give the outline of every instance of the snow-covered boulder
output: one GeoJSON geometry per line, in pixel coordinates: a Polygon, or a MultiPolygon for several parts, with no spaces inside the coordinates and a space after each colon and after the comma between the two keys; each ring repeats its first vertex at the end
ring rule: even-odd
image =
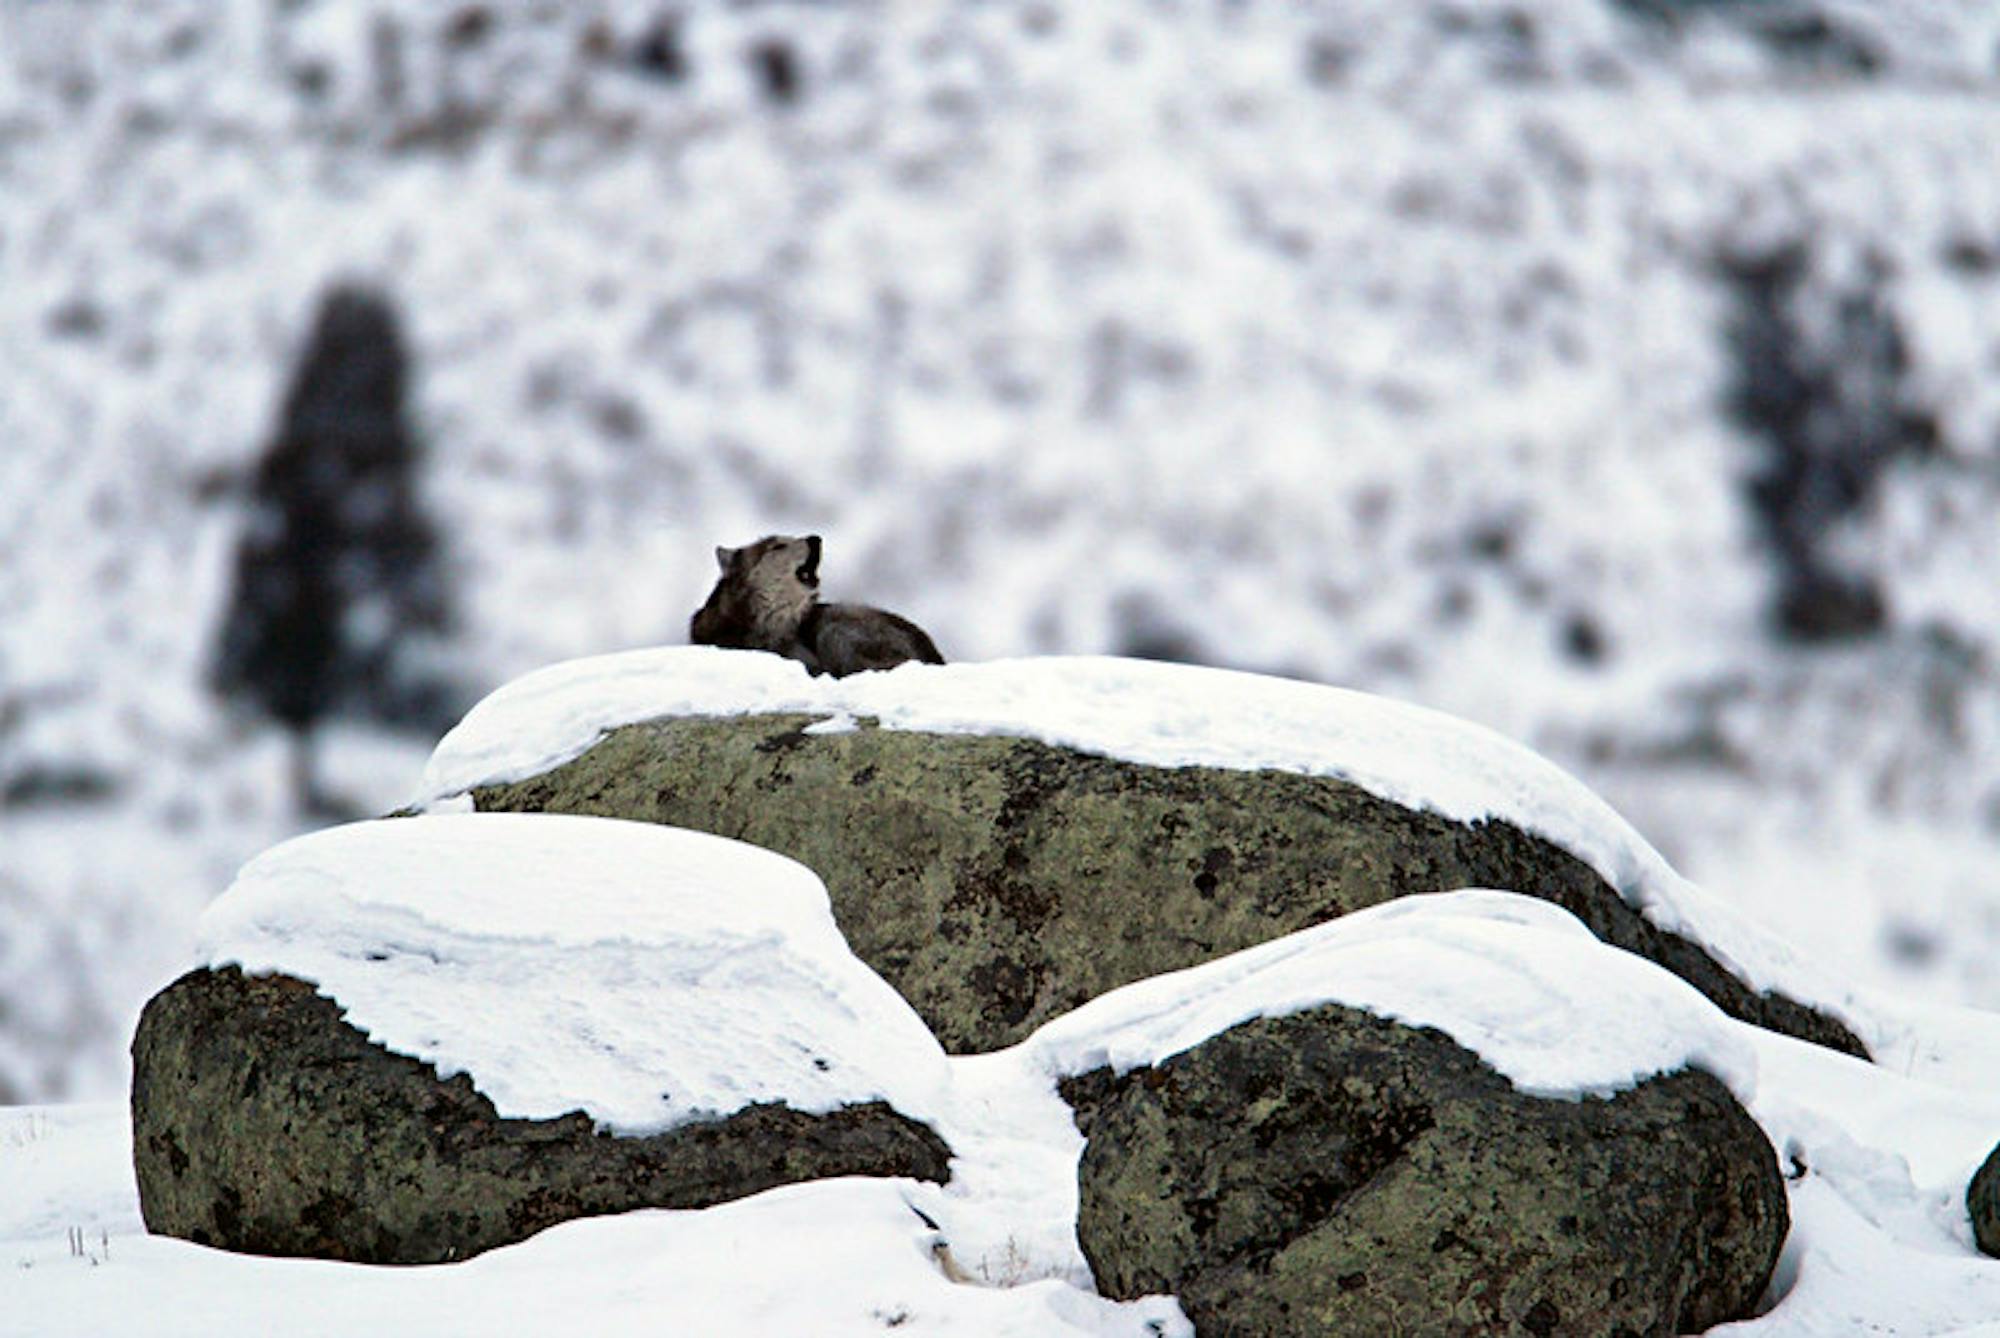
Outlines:
{"type": "Polygon", "coordinates": [[[1755,1092],[1756,1058],[1733,1025],[1694,991],[1652,965],[1602,945],[1562,911],[1506,894],[1466,893],[1394,903],[1210,965],[1122,989],[1044,1028],[1026,1046],[1056,1075],[1088,1141],[1079,1169],[1079,1241],[1106,1296],[1175,1293],[1204,1338],[1363,1333],[1694,1333],[1750,1314],[1771,1278],[1790,1225],[1785,1185],[1767,1136],[1737,1098],[1755,1092]]]}
{"type": "Polygon", "coordinates": [[[1379,697],[1256,675],[1116,659],[1062,658],[901,669],[837,681],[810,679],[796,663],[757,653],[674,647],[559,665],[517,681],[482,702],[439,746],[426,776],[426,801],[469,793],[478,810],[592,814],[673,824],[738,838],[793,856],[822,875],[852,949],[907,997],[947,1048],[962,1053],[1013,1044],[1041,1023],[1111,988],[1226,954],[1398,896],[1473,886],[1507,887],[1563,905],[1607,941],[1668,966],[1736,1017],[1856,1054],[1866,1049],[1835,1017],[1797,1002],[1763,944],[1682,880],[1592,792],[1535,754],[1479,727],[1379,697]]]}
{"type": "Polygon", "coordinates": [[[813,874],[780,856],[701,834],[592,819],[471,814],[376,822],[319,833],[279,846],[249,864],[203,919],[203,963],[150,1001],[133,1040],[133,1142],[141,1204],[149,1230],[243,1251],[410,1264],[465,1257],[579,1216],[645,1207],[703,1207],[795,1181],[856,1174],[945,1180],[951,1152],[931,1127],[948,1082],[944,1054],[905,1002],[845,949],[813,874]]]}

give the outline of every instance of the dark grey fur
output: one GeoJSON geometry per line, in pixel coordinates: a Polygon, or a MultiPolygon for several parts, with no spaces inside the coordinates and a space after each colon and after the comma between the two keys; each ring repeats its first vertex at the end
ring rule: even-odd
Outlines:
{"type": "Polygon", "coordinates": [[[811,671],[841,677],[864,670],[885,669],[912,660],[942,665],[944,659],[928,635],[913,623],[887,611],[859,604],[823,604],[818,601],[820,537],[771,535],[741,548],[716,548],[721,575],[704,605],[691,619],[690,638],[696,644],[764,650],[799,660],[811,671]]]}

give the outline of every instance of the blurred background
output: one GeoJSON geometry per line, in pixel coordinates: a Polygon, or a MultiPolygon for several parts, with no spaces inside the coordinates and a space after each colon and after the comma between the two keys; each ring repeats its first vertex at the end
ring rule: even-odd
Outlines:
{"type": "Polygon", "coordinates": [[[512,676],[562,658],[684,640],[718,545],[777,531],[823,533],[827,592],[907,613],[955,659],[1096,651],[1247,668],[1388,693],[1482,721],[1547,753],[1601,791],[1682,868],[1859,981],[2000,1008],[2000,336],[2000,8],[1974,0],[1159,0],[670,4],[573,0],[18,0],[0,5],[0,1103],[119,1096],[137,1007],[188,963],[194,917],[250,854],[293,833],[405,801],[431,743],[474,700],[512,676]]]}

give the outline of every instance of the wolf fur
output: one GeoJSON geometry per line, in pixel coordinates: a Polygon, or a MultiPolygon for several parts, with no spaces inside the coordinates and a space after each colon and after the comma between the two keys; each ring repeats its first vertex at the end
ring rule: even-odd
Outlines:
{"type": "Polygon", "coordinates": [[[887,611],[859,604],[820,604],[818,596],[821,537],[772,535],[740,548],[715,549],[720,575],[706,602],[691,620],[690,639],[697,644],[769,651],[801,661],[812,672],[842,677],[862,670],[884,669],[912,660],[941,665],[945,661],[928,635],[913,623],[887,611]]]}

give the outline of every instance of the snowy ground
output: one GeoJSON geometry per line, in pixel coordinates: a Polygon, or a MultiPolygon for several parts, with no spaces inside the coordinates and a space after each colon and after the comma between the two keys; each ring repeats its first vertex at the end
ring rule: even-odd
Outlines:
{"type": "Polygon", "coordinates": [[[459,1265],[398,1269],[239,1256],[142,1233],[129,1160],[129,1127],[122,1107],[87,1105],[0,1111],[0,1157],[9,1172],[0,1194],[0,1259],[10,1272],[0,1334],[39,1338],[65,1334],[198,1335],[281,1332],[302,1335],[536,1335],[562,1332],[875,1335],[898,1333],[1035,1338],[1058,1334],[1185,1335],[1189,1329],[1167,1303],[1114,1306],[1053,1278],[1004,1289],[954,1285],[940,1271],[931,1251],[936,1236],[909,1207],[915,1186],[902,1182],[849,1179],[789,1187],[702,1212],[649,1211],[573,1222],[459,1265]]]}
{"type": "MultiPolygon", "coordinates": [[[[1157,1061],[1239,1020],[1335,999],[1448,1032],[1527,1088],[1553,1096],[1614,1091],[1655,1072],[1691,1063],[1718,1073],[1748,1102],[1787,1164],[1794,1225],[1765,1315],[1727,1332],[1812,1338],[1833,1334],[1939,1335],[2000,1326],[2000,1265],[1973,1252],[1961,1201],[1965,1179],[2000,1129],[2000,1104],[1978,1070],[1916,1080],[1730,1021],[1667,972],[1599,944],[1564,911],[1511,894],[1468,892],[1389,904],[1210,964],[1118,990],[1051,1024],[1009,1052],[951,1060],[946,1095],[932,1115],[958,1154],[949,1186],[847,1179],[784,1188],[701,1212],[649,1211],[571,1223],[463,1264],[397,1269],[242,1257],[143,1234],[138,1218],[125,1113],[118,1107],[20,1108],[0,1114],[0,1260],[13,1268],[0,1333],[342,1333],[538,1333],[581,1325],[597,1332],[820,1333],[1180,1335],[1189,1330],[1167,1300],[1114,1305],[1094,1297],[1072,1230],[1079,1139],[1052,1087],[1059,1074],[1157,1061]]],[[[292,871],[317,870],[320,916],[302,915],[281,881],[239,885],[238,898],[291,900],[289,954],[306,961],[357,936],[339,888],[375,878],[380,860],[347,861],[359,847],[420,849],[432,831],[482,826],[501,832],[490,861],[465,865],[466,880],[512,913],[513,947],[549,965],[558,937],[529,927],[546,885],[505,875],[539,826],[551,855],[588,847],[598,821],[485,816],[421,818],[374,826],[365,838],[292,847],[292,871]]],[[[536,1103],[510,1100],[525,1066],[590,1092],[604,1049],[552,1029],[534,1057],[445,1041],[444,1066],[463,1069],[510,1114],[533,1113],[536,1103]]],[[[589,1004],[605,989],[586,951],[549,988],[589,1004]]],[[[422,1030],[425,1017],[397,1018],[393,989],[377,998],[378,1023],[422,1030]]],[[[647,829],[656,856],[670,856],[683,834],[647,829]]],[[[809,927],[825,914],[824,897],[791,907],[809,927]]],[[[407,964],[387,957],[377,974],[408,986],[407,964]]],[[[744,886],[743,872],[704,851],[709,868],[744,886]]]]}

